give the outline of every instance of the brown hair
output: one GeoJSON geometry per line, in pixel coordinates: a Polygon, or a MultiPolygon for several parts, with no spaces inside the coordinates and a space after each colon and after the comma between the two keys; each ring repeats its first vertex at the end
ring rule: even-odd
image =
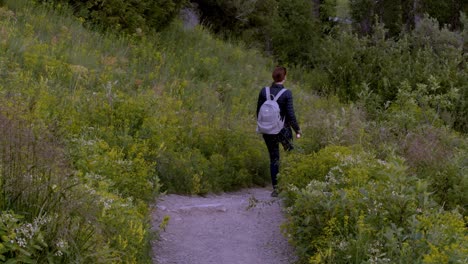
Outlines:
{"type": "Polygon", "coordinates": [[[287,73],[287,72],[286,68],[281,66],[277,66],[274,70],[272,74],[273,80],[276,82],[282,82],[284,80],[287,73]]]}

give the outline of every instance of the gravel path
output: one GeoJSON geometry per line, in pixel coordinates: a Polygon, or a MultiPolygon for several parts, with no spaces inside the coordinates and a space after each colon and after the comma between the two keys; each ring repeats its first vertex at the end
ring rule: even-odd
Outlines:
{"type": "Polygon", "coordinates": [[[153,223],[154,229],[159,230],[163,218],[169,215],[170,219],[164,230],[160,230],[160,238],[153,243],[154,263],[161,264],[257,264],[261,263],[276,264],[288,264],[293,263],[295,259],[293,251],[282,234],[279,226],[284,222],[279,199],[270,197],[271,190],[263,188],[257,188],[219,195],[210,195],[205,197],[172,195],[167,195],[160,198],[153,213],[153,223]]]}

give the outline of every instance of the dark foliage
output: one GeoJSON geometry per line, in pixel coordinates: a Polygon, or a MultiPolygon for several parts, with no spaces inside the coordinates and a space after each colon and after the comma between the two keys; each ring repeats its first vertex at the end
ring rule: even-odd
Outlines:
{"type": "Polygon", "coordinates": [[[47,0],[41,0],[44,2],[60,2],[69,4],[73,9],[77,16],[85,19],[87,23],[107,29],[115,29],[130,33],[145,31],[150,31],[154,30],[159,31],[169,24],[178,13],[185,3],[185,0],[149,0],[147,1],[133,0],[47,0]]]}
{"type": "Polygon", "coordinates": [[[403,29],[412,30],[426,13],[438,20],[441,26],[448,25],[451,30],[457,30],[461,29],[462,25],[460,17],[460,12],[467,12],[468,6],[463,0],[452,0],[448,1],[430,0],[401,0],[397,1],[389,0],[378,1],[364,0],[350,0],[351,14],[355,22],[354,25],[358,32],[364,35],[371,34],[376,22],[383,23],[389,31],[389,36],[398,36],[403,29]]]}

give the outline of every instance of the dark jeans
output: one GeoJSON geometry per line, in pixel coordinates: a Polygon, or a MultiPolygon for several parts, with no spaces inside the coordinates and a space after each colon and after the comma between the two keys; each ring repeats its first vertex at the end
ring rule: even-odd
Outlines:
{"type": "Polygon", "coordinates": [[[289,151],[293,149],[292,140],[292,133],[291,128],[284,128],[279,134],[275,135],[270,135],[264,134],[263,137],[265,141],[266,145],[268,149],[270,160],[270,171],[272,184],[275,189],[277,185],[277,175],[279,171],[280,156],[279,147],[279,143],[281,143],[286,151],[289,151]]]}

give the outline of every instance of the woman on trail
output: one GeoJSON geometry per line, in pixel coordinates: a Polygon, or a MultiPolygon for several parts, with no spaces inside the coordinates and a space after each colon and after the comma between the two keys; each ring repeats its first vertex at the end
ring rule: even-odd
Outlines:
{"type": "Polygon", "coordinates": [[[277,66],[273,71],[272,76],[274,81],[270,87],[265,87],[261,90],[258,98],[257,111],[257,118],[258,118],[260,109],[267,99],[267,93],[270,93],[271,98],[275,97],[279,94],[279,98],[275,98],[280,110],[280,115],[283,122],[284,120],[284,125],[280,132],[275,134],[263,133],[263,137],[269,152],[270,162],[270,172],[272,181],[273,189],[271,196],[276,197],[278,196],[277,187],[277,175],[279,171],[279,143],[281,143],[286,151],[289,151],[293,149],[292,140],[292,132],[291,127],[296,132],[296,138],[300,138],[302,134],[295,115],[293,104],[293,100],[292,91],[285,89],[283,85],[286,78],[287,71],[285,67],[277,66]]]}

